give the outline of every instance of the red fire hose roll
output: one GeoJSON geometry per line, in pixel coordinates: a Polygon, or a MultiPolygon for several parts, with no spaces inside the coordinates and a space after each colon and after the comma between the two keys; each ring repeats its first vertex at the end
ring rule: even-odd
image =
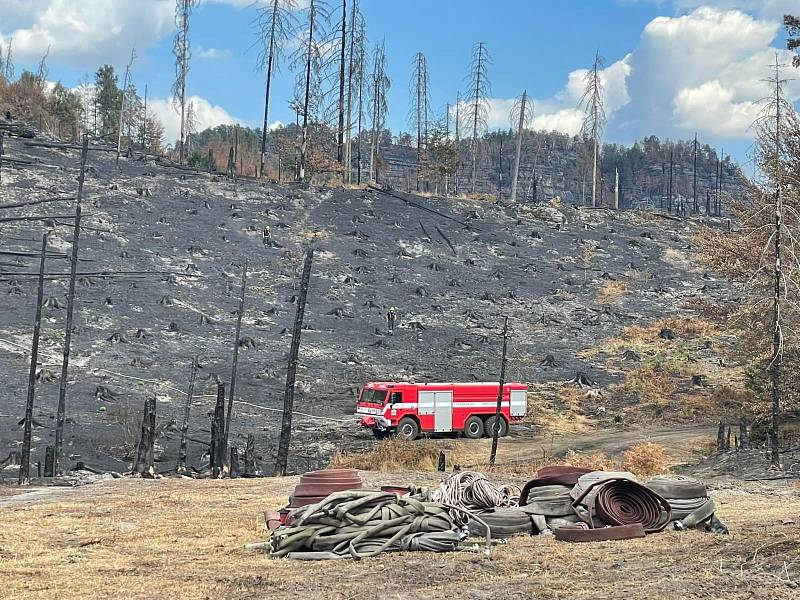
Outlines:
{"type": "Polygon", "coordinates": [[[592,528],[604,525],[625,525],[640,523],[647,533],[661,531],[671,519],[671,508],[665,499],[642,485],[626,477],[612,477],[590,483],[573,503],[576,514],[592,528]]]}

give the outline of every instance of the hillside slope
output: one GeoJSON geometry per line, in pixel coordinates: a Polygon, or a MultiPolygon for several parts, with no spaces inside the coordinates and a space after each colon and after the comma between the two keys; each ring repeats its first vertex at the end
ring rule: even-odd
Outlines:
{"type": "MultiPolygon", "coordinates": [[[[692,267],[689,246],[694,223],[631,213],[530,206],[503,207],[495,204],[393,196],[373,190],[327,190],[230,180],[123,158],[116,169],[112,153],[92,151],[87,173],[79,284],[68,397],[67,441],[70,459],[122,469],[138,433],[144,396],[157,392],[165,469],[175,460],[178,439],[171,420],[180,423],[192,356],[202,364],[189,435],[206,440],[216,380],[229,380],[241,265],[249,261],[247,301],[242,333],[247,343],[241,350],[232,443],[243,444],[249,432],[269,462],[278,436],[278,418],[304,245],[314,242],[316,250],[298,373],[296,410],[337,420],[348,420],[356,388],[366,380],[493,380],[499,375],[502,315],[511,319],[510,378],[533,383],[562,382],[584,371],[602,387],[621,379],[603,356],[586,352],[629,326],[655,322],[665,315],[691,315],[686,302],[699,296],[712,303],[730,301],[733,293],[724,283],[692,267]],[[397,306],[401,326],[394,336],[386,336],[386,309],[397,306]],[[261,232],[268,224],[276,246],[264,248],[261,232]],[[578,259],[589,247],[597,249],[585,270],[578,259]],[[556,366],[541,366],[549,354],[556,366]]],[[[6,385],[0,399],[0,456],[19,445],[36,293],[37,252],[45,225],[52,227],[48,273],[67,273],[72,229],[66,220],[0,222],[0,285],[5,305],[0,314],[0,372],[6,385]]],[[[27,146],[21,139],[6,142],[6,156],[32,161],[33,165],[3,166],[2,205],[75,195],[80,152],[27,146]]],[[[43,460],[44,446],[52,442],[62,350],[67,281],[62,277],[46,281],[33,461],[43,460]]],[[[294,454],[298,463],[311,465],[356,428],[341,422],[298,418],[294,454]]],[[[71,201],[1,209],[0,218],[71,214],[71,201]]],[[[204,446],[192,442],[189,458],[198,464],[204,446]]]]}

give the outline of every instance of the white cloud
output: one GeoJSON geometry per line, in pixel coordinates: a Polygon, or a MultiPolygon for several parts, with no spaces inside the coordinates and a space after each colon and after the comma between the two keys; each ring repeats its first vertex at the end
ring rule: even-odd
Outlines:
{"type": "MultiPolygon", "coordinates": [[[[755,17],[738,10],[722,10],[703,6],[686,15],[656,18],[645,27],[639,45],[630,56],[630,74],[627,79],[627,90],[631,100],[618,114],[612,130],[619,137],[630,140],[655,131],[660,135],[684,136],[696,130],[704,137],[746,139],[751,137],[750,125],[757,114],[757,101],[770,93],[764,80],[769,74],[769,66],[777,52],[785,63],[788,59],[788,51],[770,47],[779,32],[780,22],[755,17]]],[[[800,84],[791,81],[786,87],[787,96],[793,100],[800,99],[800,84]]]]}
{"type": "MultiPolygon", "coordinates": [[[[198,131],[224,124],[239,124],[246,125],[245,121],[233,116],[220,106],[212,104],[207,100],[198,96],[189,96],[186,101],[193,103],[198,131]]],[[[164,142],[171,145],[180,138],[180,114],[175,108],[171,98],[165,99],[156,98],[148,101],[148,113],[152,112],[159,120],[165,128],[164,142]]]]}
{"type": "Polygon", "coordinates": [[[207,48],[199,45],[194,53],[198,58],[206,60],[217,60],[230,58],[232,54],[229,49],[207,48]]]}
{"type": "Polygon", "coordinates": [[[3,23],[0,27],[0,39],[5,45],[13,36],[13,51],[15,56],[24,60],[38,60],[50,48],[50,59],[79,67],[103,62],[125,62],[134,43],[140,49],[150,47],[174,28],[174,3],[162,0],[2,0],[3,23]]]}

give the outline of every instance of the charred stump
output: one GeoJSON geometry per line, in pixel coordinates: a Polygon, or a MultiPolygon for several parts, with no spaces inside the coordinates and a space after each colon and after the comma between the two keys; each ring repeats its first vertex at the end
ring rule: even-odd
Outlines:
{"type": "Polygon", "coordinates": [[[750,439],[746,417],[742,416],[740,419],[739,427],[739,431],[740,449],[745,450],[751,449],[750,439]]]}
{"type": "Polygon", "coordinates": [[[245,469],[244,474],[246,476],[255,476],[259,474],[259,471],[255,449],[255,437],[253,434],[249,434],[247,440],[244,456],[245,469]]]}
{"type": "Polygon", "coordinates": [[[234,446],[230,448],[230,469],[229,473],[231,478],[239,478],[241,473],[240,471],[239,452],[238,447],[234,446]]]}
{"type": "Polygon", "coordinates": [[[591,387],[595,385],[595,381],[584,371],[579,371],[568,383],[574,384],[580,388],[587,387],[591,387]]]}
{"type": "Polygon", "coordinates": [[[55,467],[54,462],[55,454],[53,446],[47,446],[45,450],[45,456],[44,477],[55,477],[55,467]]]}
{"type": "Polygon", "coordinates": [[[137,450],[136,458],[133,469],[134,473],[141,477],[150,478],[155,477],[154,458],[154,446],[156,426],[156,400],[155,396],[150,396],[145,400],[144,407],[141,431],[141,436],[137,450]]]}
{"type": "Polygon", "coordinates": [[[211,466],[212,477],[217,478],[221,477],[224,473],[224,466],[226,461],[225,450],[224,430],[225,426],[225,383],[219,383],[217,389],[217,396],[215,408],[211,424],[210,466],[211,466]]]}

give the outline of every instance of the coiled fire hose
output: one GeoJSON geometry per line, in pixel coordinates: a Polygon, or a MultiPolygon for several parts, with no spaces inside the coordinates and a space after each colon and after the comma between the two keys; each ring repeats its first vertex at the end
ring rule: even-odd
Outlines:
{"type": "MultiPolygon", "coordinates": [[[[466,545],[462,544],[468,533],[454,521],[451,510],[463,511],[460,508],[391,493],[358,490],[333,493],[319,503],[303,507],[293,513],[294,519],[292,526],[280,526],[265,544],[253,544],[250,548],[265,548],[271,556],[308,560],[340,559],[349,558],[359,559],[376,555],[382,552],[417,550],[441,552],[475,548],[474,544],[466,545]]],[[[491,531],[487,526],[485,551],[488,555],[491,544],[491,531]]]]}
{"type": "Polygon", "coordinates": [[[680,530],[703,526],[706,529],[715,533],[726,534],[729,530],[715,515],[716,508],[713,500],[709,497],[707,488],[703,483],[693,478],[681,475],[662,475],[651,478],[644,485],[667,500],[672,510],[672,516],[674,527],[680,530]]]}
{"type": "Polygon", "coordinates": [[[488,480],[483,474],[472,471],[461,471],[450,476],[440,483],[440,487],[429,494],[432,501],[465,509],[471,512],[518,506],[520,489],[512,484],[497,485],[488,480]]]}
{"type": "Polygon", "coordinates": [[[635,476],[626,472],[592,472],[579,478],[571,493],[575,512],[591,529],[607,525],[616,526],[640,523],[646,533],[654,533],[662,530],[671,520],[671,507],[664,498],[636,481],[635,476]]]}

